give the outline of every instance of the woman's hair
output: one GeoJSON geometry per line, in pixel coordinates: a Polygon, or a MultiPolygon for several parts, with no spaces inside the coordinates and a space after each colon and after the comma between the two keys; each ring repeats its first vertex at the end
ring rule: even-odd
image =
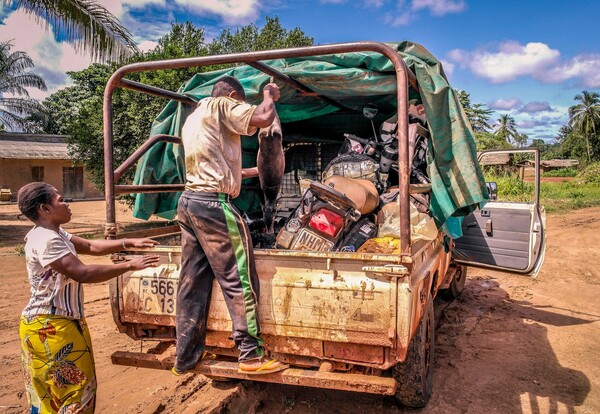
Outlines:
{"type": "Polygon", "coordinates": [[[55,195],[56,195],[57,191],[54,187],[49,184],[42,182],[33,182],[23,186],[18,192],[17,199],[18,207],[22,214],[32,221],[36,221],[38,218],[38,207],[42,204],[51,204],[55,195]]]}

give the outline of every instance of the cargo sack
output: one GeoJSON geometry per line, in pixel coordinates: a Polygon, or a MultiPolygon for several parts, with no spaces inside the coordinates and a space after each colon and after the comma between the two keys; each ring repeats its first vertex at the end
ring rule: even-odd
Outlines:
{"type": "MultiPolygon", "coordinates": [[[[411,244],[419,240],[432,240],[436,238],[438,234],[438,229],[433,218],[424,213],[420,213],[411,201],[410,209],[411,244]]],[[[400,238],[400,224],[399,207],[396,201],[383,206],[378,215],[378,221],[379,225],[378,234],[379,238],[387,237],[400,238]]]]}
{"type": "Polygon", "coordinates": [[[335,157],[327,166],[322,175],[322,181],[324,181],[328,178],[335,175],[345,177],[357,179],[364,179],[376,184],[378,181],[377,173],[379,169],[379,164],[366,154],[360,154],[351,152],[335,157]]]}
{"type": "Polygon", "coordinates": [[[353,201],[358,211],[363,215],[371,213],[379,204],[379,196],[375,186],[371,181],[360,179],[354,179],[336,175],[334,175],[324,180],[324,184],[335,189],[353,201]]]}

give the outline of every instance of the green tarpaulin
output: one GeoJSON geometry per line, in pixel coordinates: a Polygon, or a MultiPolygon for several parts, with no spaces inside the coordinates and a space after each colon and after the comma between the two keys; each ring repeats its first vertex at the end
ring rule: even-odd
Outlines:
{"type": "MultiPolygon", "coordinates": [[[[289,76],[318,94],[337,101],[339,106],[305,95],[288,86],[280,84],[281,97],[276,106],[284,132],[284,141],[301,137],[311,140],[343,141],[343,132],[355,133],[355,128],[371,127],[360,112],[364,103],[376,103],[380,114],[375,121],[380,122],[393,114],[397,105],[395,70],[387,57],[371,52],[356,52],[315,57],[272,60],[263,62],[289,76]]],[[[439,62],[422,46],[408,42],[388,44],[395,48],[416,76],[420,91],[411,90],[408,98],[424,105],[431,135],[428,154],[428,172],[432,182],[431,212],[436,221],[452,237],[461,236],[460,218],[487,201],[487,192],[482,174],[477,163],[474,137],[455,93],[449,85],[439,62]]],[[[183,151],[179,145],[159,142],[138,163],[134,184],[175,184],[184,182],[185,173],[183,151]]],[[[260,103],[262,87],[269,82],[269,76],[251,67],[245,65],[225,70],[197,74],[178,90],[197,101],[210,94],[214,82],[225,74],[234,76],[240,80],[246,91],[248,101],[256,104],[260,103]]],[[[152,214],[171,219],[175,216],[179,193],[137,194],[134,216],[147,220],[152,214]]],[[[162,134],[179,135],[182,126],[191,109],[180,103],[170,101],[153,123],[151,135],[162,134]]],[[[244,167],[255,164],[256,140],[243,139],[244,167]]],[[[256,200],[237,200],[240,208],[256,208],[256,200]]]]}

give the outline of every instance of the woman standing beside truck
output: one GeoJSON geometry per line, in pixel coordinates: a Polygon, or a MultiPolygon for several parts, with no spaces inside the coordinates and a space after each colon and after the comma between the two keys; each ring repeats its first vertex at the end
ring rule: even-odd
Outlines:
{"type": "Polygon", "coordinates": [[[21,353],[30,413],[93,413],[95,408],[96,382],[94,360],[91,341],[83,310],[83,283],[97,283],[106,281],[128,271],[139,270],[158,264],[158,255],[145,255],[124,263],[85,265],[78,259],[77,254],[101,255],[114,253],[128,247],[150,247],[158,243],[150,239],[88,240],[68,233],[60,227],[69,222],[72,214],[68,204],[53,186],[42,182],[35,182],[23,186],[18,193],[18,207],[23,214],[35,224],[25,238],[26,265],[30,284],[31,298],[22,313],[20,324],[21,353]]]}

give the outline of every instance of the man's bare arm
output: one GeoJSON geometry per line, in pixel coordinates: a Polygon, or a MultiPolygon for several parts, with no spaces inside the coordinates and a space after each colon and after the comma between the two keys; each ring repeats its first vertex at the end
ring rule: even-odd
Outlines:
{"type": "Polygon", "coordinates": [[[276,115],[275,102],[280,98],[280,92],[278,86],[274,83],[268,83],[263,89],[263,101],[256,109],[250,121],[251,126],[259,128],[265,128],[271,125],[276,115]]]}

